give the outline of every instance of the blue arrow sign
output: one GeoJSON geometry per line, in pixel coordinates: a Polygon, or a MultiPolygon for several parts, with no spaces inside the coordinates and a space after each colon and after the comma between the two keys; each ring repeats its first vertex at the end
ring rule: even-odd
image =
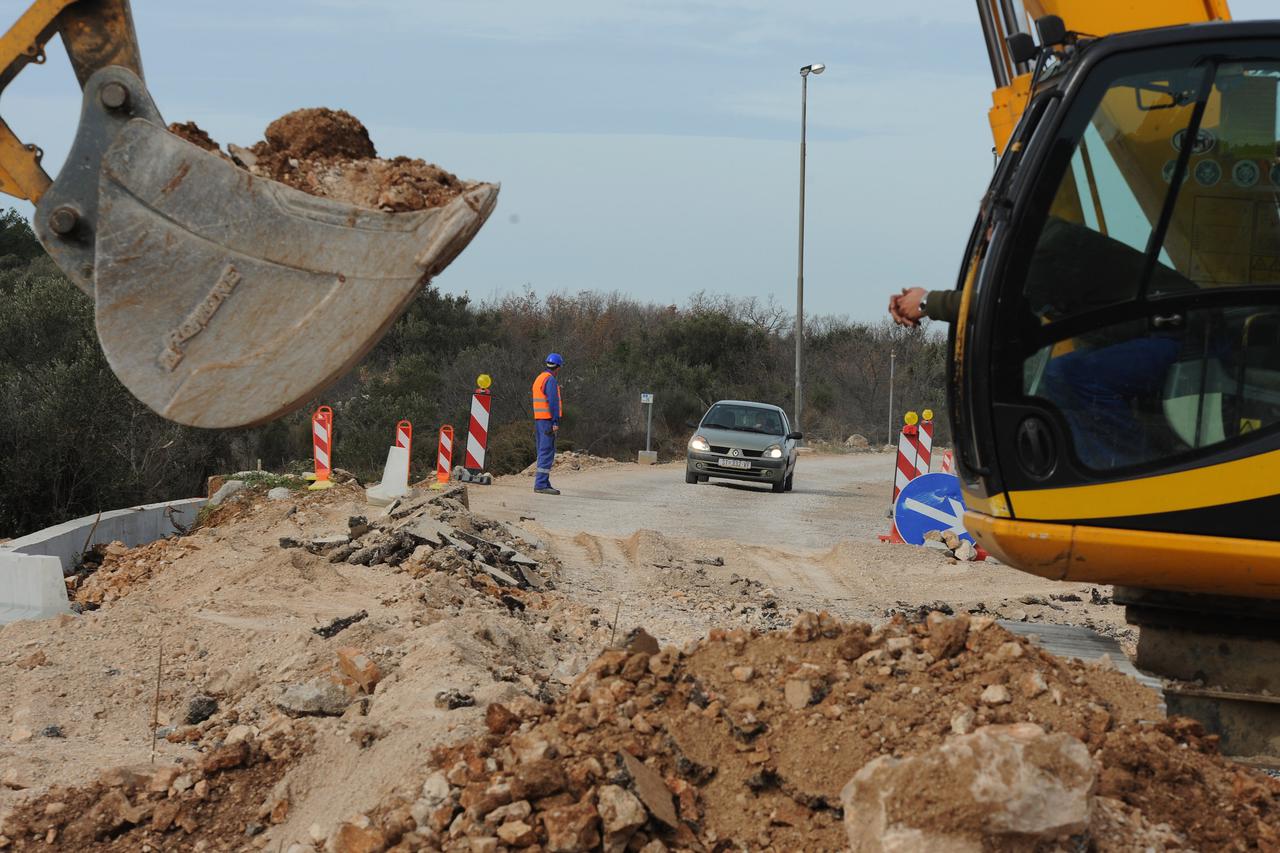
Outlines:
{"type": "Polygon", "coordinates": [[[894,522],[902,539],[909,544],[923,545],[925,533],[934,530],[951,531],[972,543],[973,539],[966,531],[963,524],[965,508],[958,478],[954,475],[942,473],[929,473],[917,477],[903,487],[894,508],[894,522]]]}

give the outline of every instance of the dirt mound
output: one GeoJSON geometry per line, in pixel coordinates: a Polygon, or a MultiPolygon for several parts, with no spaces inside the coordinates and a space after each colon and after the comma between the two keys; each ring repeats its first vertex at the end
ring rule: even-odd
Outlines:
{"type": "Polygon", "coordinates": [[[208,151],[220,152],[220,148],[218,143],[212,139],[208,133],[201,128],[194,122],[172,123],[167,127],[170,132],[208,151]]]}
{"type": "MultiPolygon", "coordinates": [[[[573,471],[620,465],[617,459],[596,456],[585,452],[565,451],[556,454],[552,469],[554,474],[556,469],[573,471]]],[[[533,477],[536,472],[537,465],[536,461],[521,472],[523,476],[533,477]]]]}
{"type": "MultiPolygon", "coordinates": [[[[228,144],[229,159],[256,175],[274,180],[312,195],[329,198],[366,208],[397,212],[422,210],[444,206],[472,186],[432,163],[407,157],[379,158],[366,128],[357,118],[344,111],[325,108],[310,108],[293,111],[268,124],[264,140],[247,148],[228,144]]],[[[205,149],[222,154],[217,143],[193,122],[170,124],[169,131],[205,149]]]]}
{"type": "Polygon", "coordinates": [[[279,118],[268,125],[265,132],[265,146],[270,150],[294,158],[332,158],[367,159],[377,157],[376,150],[366,129],[360,121],[346,111],[323,108],[309,108],[294,111],[279,118]]]}
{"type": "Polygon", "coordinates": [[[33,800],[27,801],[7,815],[0,830],[8,840],[5,849],[14,851],[59,849],[83,851],[112,850],[186,849],[193,838],[247,838],[260,834],[268,825],[284,821],[290,806],[288,789],[279,782],[290,763],[306,750],[308,728],[279,715],[269,731],[258,733],[246,726],[197,761],[113,768],[88,785],[74,788],[55,787],[33,800]]]}
{"type": "Polygon", "coordinates": [[[123,597],[136,585],[144,582],[189,550],[198,550],[199,546],[190,541],[175,538],[159,540],[131,549],[117,541],[95,546],[83,556],[76,573],[66,579],[74,608],[81,611],[95,609],[104,603],[123,597]]]}
{"type": "MultiPolygon", "coordinates": [[[[385,842],[463,850],[475,839],[544,844],[555,849],[639,849],[654,842],[686,849],[841,849],[847,845],[840,798],[843,787],[873,759],[925,754],[954,734],[1009,728],[1076,744],[1076,759],[1098,763],[1099,799],[1084,801],[1089,822],[1071,849],[1130,849],[1159,830],[1187,849],[1219,849],[1228,825],[1235,841],[1266,844],[1280,825],[1280,783],[1217,757],[1215,740],[1187,721],[1152,724],[1159,716],[1155,694],[1115,671],[1057,659],[984,619],[934,617],[916,626],[899,619],[875,629],[807,612],[787,634],[715,631],[685,652],[658,646],[644,634],[598,657],[556,705],[489,706],[487,735],[435,753],[437,772],[426,779],[420,799],[391,803],[367,817],[385,842]],[[407,809],[416,816],[412,831],[395,817],[407,809]]],[[[921,804],[971,796],[966,790],[932,791],[917,778],[911,788],[921,804]]],[[[950,833],[948,809],[938,808],[939,833],[950,833]]]]}

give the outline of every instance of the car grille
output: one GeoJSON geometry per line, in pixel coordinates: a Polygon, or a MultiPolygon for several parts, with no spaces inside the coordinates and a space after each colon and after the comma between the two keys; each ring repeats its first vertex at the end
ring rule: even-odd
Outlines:
{"type": "Polygon", "coordinates": [[[737,477],[763,478],[767,469],[756,468],[750,469],[745,469],[723,467],[714,463],[701,463],[704,467],[698,468],[699,472],[707,474],[725,474],[737,477]]]}
{"type": "MultiPolygon", "coordinates": [[[[741,458],[762,458],[763,452],[758,450],[740,449],[741,458]]],[[[710,452],[721,455],[727,456],[731,454],[731,448],[727,446],[710,445],[710,452]]]]}

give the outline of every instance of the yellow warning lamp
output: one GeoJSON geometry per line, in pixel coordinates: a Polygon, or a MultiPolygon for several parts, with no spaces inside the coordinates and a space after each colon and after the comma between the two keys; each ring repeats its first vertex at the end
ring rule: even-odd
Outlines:
{"type": "Polygon", "coordinates": [[[917,424],[919,420],[919,417],[915,411],[908,411],[904,416],[904,422],[908,425],[913,426],[917,424]]]}
{"type": "Polygon", "coordinates": [[[490,375],[483,373],[477,377],[476,384],[479,389],[487,389],[491,386],[492,382],[490,375]]]}
{"type": "Polygon", "coordinates": [[[930,409],[925,409],[922,413],[922,417],[924,421],[932,421],[934,417],[934,412],[930,409]]]}

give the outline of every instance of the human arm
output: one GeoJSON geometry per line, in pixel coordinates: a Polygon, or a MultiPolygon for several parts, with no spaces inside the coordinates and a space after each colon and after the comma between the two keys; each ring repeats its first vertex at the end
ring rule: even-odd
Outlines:
{"type": "Polygon", "coordinates": [[[550,410],[552,430],[557,431],[559,426],[562,407],[558,382],[556,376],[553,374],[548,377],[544,386],[544,390],[550,410]]]}
{"type": "Polygon", "coordinates": [[[962,292],[955,290],[938,290],[926,292],[923,287],[903,288],[902,293],[891,296],[889,307],[889,311],[894,321],[903,326],[917,326],[921,320],[925,318],[947,322],[955,322],[958,317],[962,292]]]}

